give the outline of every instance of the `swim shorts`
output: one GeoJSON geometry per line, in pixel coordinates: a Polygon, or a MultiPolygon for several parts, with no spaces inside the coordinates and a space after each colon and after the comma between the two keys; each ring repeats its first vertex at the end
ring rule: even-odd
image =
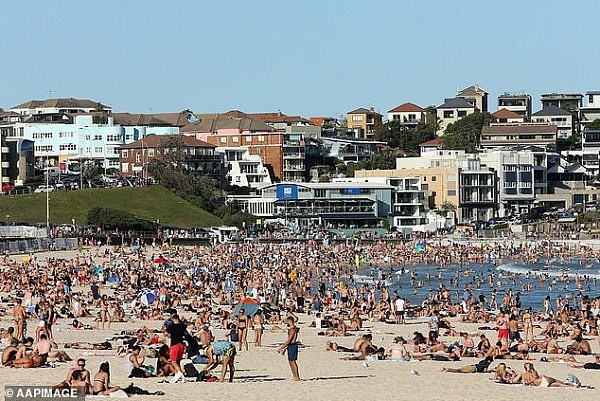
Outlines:
{"type": "Polygon", "coordinates": [[[298,357],[298,344],[294,343],[288,345],[287,349],[288,361],[296,361],[298,357]]]}
{"type": "Polygon", "coordinates": [[[179,343],[170,347],[170,358],[172,362],[179,363],[183,357],[185,347],[183,343],[179,343]]]}
{"type": "Polygon", "coordinates": [[[498,333],[498,337],[499,339],[503,338],[508,339],[509,337],[509,330],[507,329],[499,329],[498,333]]]}

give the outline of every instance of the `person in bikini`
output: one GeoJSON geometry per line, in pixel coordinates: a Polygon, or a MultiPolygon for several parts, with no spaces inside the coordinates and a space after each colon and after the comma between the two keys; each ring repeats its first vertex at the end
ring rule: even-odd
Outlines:
{"type": "Polygon", "coordinates": [[[237,330],[238,332],[239,348],[240,352],[242,350],[242,346],[245,344],[246,351],[248,351],[248,345],[247,336],[249,324],[249,319],[245,312],[245,308],[241,308],[239,313],[237,330]]]}
{"type": "Polygon", "coordinates": [[[94,395],[106,395],[115,392],[121,389],[117,386],[110,387],[110,368],[108,362],[104,362],[100,365],[99,370],[95,375],[93,380],[92,393],[94,395]]]}
{"type": "Polygon", "coordinates": [[[15,324],[16,337],[19,341],[23,341],[23,333],[25,325],[26,314],[25,313],[25,309],[22,305],[22,300],[17,298],[15,307],[13,309],[13,317],[15,324]]]}

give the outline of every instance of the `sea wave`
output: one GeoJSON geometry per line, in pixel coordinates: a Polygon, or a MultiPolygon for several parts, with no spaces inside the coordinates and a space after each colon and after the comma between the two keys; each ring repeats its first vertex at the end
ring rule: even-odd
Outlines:
{"type": "Polygon", "coordinates": [[[559,266],[555,265],[549,266],[541,265],[543,266],[527,266],[512,262],[508,262],[497,266],[495,270],[509,272],[517,274],[525,274],[529,273],[539,275],[543,275],[551,277],[564,277],[562,276],[575,277],[576,275],[585,276],[592,278],[600,279],[600,274],[592,273],[597,270],[588,269],[584,269],[579,266],[576,268],[566,265],[559,266]]]}

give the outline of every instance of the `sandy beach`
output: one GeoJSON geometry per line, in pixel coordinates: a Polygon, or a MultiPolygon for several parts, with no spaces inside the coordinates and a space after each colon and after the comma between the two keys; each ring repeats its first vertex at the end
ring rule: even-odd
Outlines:
{"type": "MultiPolygon", "coordinates": [[[[123,372],[124,359],[117,356],[116,347],[109,351],[81,350],[66,350],[73,359],[82,357],[87,359],[87,368],[93,376],[101,362],[108,361],[111,367],[111,384],[125,387],[131,383],[150,391],[163,391],[165,396],[133,396],[137,399],[201,400],[388,400],[393,399],[464,400],[521,400],[534,399],[557,400],[591,400],[600,397],[598,371],[570,368],[566,363],[547,363],[538,361],[544,354],[532,354],[534,364],[539,373],[563,380],[568,373],[573,373],[585,384],[597,389],[548,388],[531,388],[518,385],[504,385],[493,382],[493,373],[469,374],[455,374],[441,372],[442,367],[458,367],[475,363],[481,358],[465,358],[457,362],[423,361],[419,362],[367,361],[346,361],[339,359],[348,354],[324,350],[328,339],[350,348],[358,335],[368,332],[373,334],[373,344],[387,348],[399,334],[410,340],[414,331],[427,332],[428,328],[424,318],[409,319],[401,325],[365,321],[363,330],[352,336],[334,338],[316,335],[323,330],[309,327],[315,316],[299,314],[300,340],[305,347],[300,350],[298,362],[302,382],[293,382],[286,357],[277,353],[275,344],[285,342],[286,332],[270,333],[267,326],[263,339],[264,347],[256,348],[250,343],[250,350],[239,352],[235,359],[236,371],[234,383],[189,382],[176,384],[158,383],[158,378],[128,379],[123,372]]],[[[159,329],[162,321],[135,321],[127,323],[113,323],[111,330],[80,330],[70,327],[70,319],[60,319],[55,326],[55,339],[62,350],[65,343],[78,341],[101,342],[124,330],[136,330],[142,325],[159,329]]],[[[1,385],[54,385],[65,379],[68,370],[75,362],[60,363],[54,368],[19,369],[11,368],[0,368],[0,381],[1,385]]],[[[478,330],[478,324],[467,324],[451,320],[457,331],[465,331],[474,337],[483,333],[494,342],[498,332],[491,330],[478,330]]],[[[523,371],[523,361],[507,360],[507,364],[519,371],[523,371]]],[[[0,328],[12,325],[12,318],[5,316],[0,319],[0,328]]],[[[212,329],[216,339],[225,339],[225,329],[212,329]]],[[[593,356],[576,356],[579,362],[591,362],[593,356]]],[[[590,338],[595,353],[599,351],[597,338],[590,338]]],[[[68,258],[76,256],[74,252],[61,252],[60,256],[68,258]]],[[[442,341],[453,342],[459,337],[442,337],[442,341]]],[[[28,336],[31,335],[35,322],[31,322],[28,336]]],[[[95,324],[88,317],[82,323],[95,324]]],[[[148,363],[155,364],[157,359],[147,359],[148,363]]],[[[110,291],[109,287],[103,287],[102,293],[110,291]]],[[[250,331],[249,340],[253,340],[254,334],[250,331]]],[[[497,360],[490,367],[498,366],[497,360]]],[[[542,330],[536,328],[536,335],[542,330]]]]}

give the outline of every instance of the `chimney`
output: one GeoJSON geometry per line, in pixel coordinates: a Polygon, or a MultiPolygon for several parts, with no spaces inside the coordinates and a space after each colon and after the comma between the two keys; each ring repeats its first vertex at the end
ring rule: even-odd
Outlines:
{"type": "Polygon", "coordinates": [[[371,112],[374,112],[375,110],[373,106],[371,106],[370,109],[371,112]]]}

